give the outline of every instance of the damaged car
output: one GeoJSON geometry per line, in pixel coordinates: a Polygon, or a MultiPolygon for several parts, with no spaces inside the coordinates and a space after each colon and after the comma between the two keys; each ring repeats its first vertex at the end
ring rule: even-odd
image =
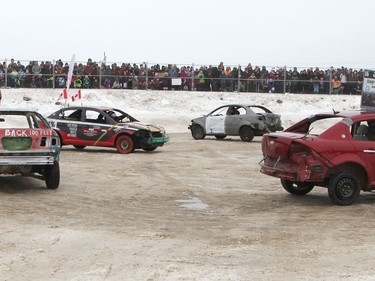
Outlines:
{"type": "Polygon", "coordinates": [[[334,204],[341,205],[349,205],[356,201],[361,191],[371,191],[375,189],[375,112],[363,110],[338,112],[315,114],[296,123],[282,132],[269,133],[264,135],[262,139],[262,151],[263,157],[260,172],[267,175],[279,178],[282,186],[286,191],[294,195],[304,195],[308,193],[316,186],[327,188],[329,197],[334,204]]]}
{"type": "Polygon", "coordinates": [[[59,159],[60,147],[59,138],[57,134],[49,125],[47,121],[42,115],[35,111],[26,109],[8,109],[2,108],[0,111],[0,174],[3,176],[16,175],[33,177],[39,179],[44,180],[48,189],[55,189],[59,187],[60,179],[60,174],[59,159]]]}
{"type": "Polygon", "coordinates": [[[142,123],[131,115],[119,109],[110,107],[98,106],[74,106],[62,108],[46,117],[51,125],[56,131],[60,138],[62,146],[67,145],[72,145],[77,149],[83,149],[87,146],[110,147],[116,148],[119,153],[126,154],[133,152],[136,149],[142,149],[145,151],[153,151],[157,148],[162,146],[170,140],[164,128],[156,125],[142,123]]]}
{"type": "Polygon", "coordinates": [[[236,136],[240,136],[242,141],[249,142],[253,140],[254,136],[261,136],[266,133],[284,130],[281,124],[281,116],[272,112],[264,106],[258,105],[236,104],[232,104],[228,105],[224,105],[217,108],[204,116],[193,119],[188,129],[190,130],[193,138],[197,140],[203,139],[207,136],[214,136],[218,139],[224,139],[227,135],[236,136]]]}

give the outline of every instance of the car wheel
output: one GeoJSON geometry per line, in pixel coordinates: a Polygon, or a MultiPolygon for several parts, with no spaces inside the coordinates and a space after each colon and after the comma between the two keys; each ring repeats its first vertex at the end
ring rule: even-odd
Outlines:
{"type": "Polygon", "coordinates": [[[328,185],[328,193],[331,200],[334,204],[339,205],[350,205],[359,197],[360,191],[360,184],[358,178],[352,174],[347,172],[344,172],[332,177],[328,185]]]}
{"type": "Polygon", "coordinates": [[[45,166],[44,173],[45,182],[48,189],[56,189],[59,187],[60,179],[60,173],[59,162],[55,160],[53,165],[49,165],[45,166]]]}
{"type": "Polygon", "coordinates": [[[154,146],[156,147],[146,147],[142,149],[145,151],[153,151],[158,147],[154,146]]]}
{"type": "Polygon", "coordinates": [[[87,146],[81,145],[73,145],[76,149],[81,150],[85,148],[87,146]]]}
{"type": "Polygon", "coordinates": [[[198,125],[194,125],[191,129],[192,137],[197,140],[204,139],[205,137],[204,129],[200,126],[198,125]]]}
{"type": "Polygon", "coordinates": [[[308,193],[314,188],[314,184],[309,182],[295,182],[288,180],[281,179],[281,183],[284,189],[291,194],[296,195],[304,195],[308,193]]]}
{"type": "Polygon", "coordinates": [[[116,141],[116,147],[117,151],[123,154],[128,154],[134,151],[134,143],[131,137],[127,135],[120,135],[116,141]]]}
{"type": "Polygon", "coordinates": [[[254,131],[248,126],[243,126],[242,128],[241,126],[240,132],[239,132],[241,140],[245,142],[251,142],[253,140],[254,136],[254,131]]]}
{"type": "Polygon", "coordinates": [[[215,135],[216,139],[220,139],[219,140],[226,138],[226,135],[215,135]]]}

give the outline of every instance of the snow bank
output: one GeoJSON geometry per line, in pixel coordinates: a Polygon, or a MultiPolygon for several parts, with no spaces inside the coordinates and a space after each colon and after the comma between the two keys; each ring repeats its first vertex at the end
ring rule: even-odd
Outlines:
{"type": "MultiPolygon", "coordinates": [[[[359,109],[361,96],[304,94],[282,94],[230,92],[197,92],[175,91],[152,91],[130,90],[99,90],[85,89],[81,90],[83,99],[72,102],[70,97],[77,93],[77,89],[69,89],[68,94],[69,98],[66,103],[67,106],[80,105],[100,105],[116,107],[124,110],[141,121],[158,124],[164,126],[168,132],[186,132],[191,119],[207,113],[220,105],[232,103],[245,103],[262,105],[274,112],[282,115],[282,123],[285,128],[305,117],[316,112],[327,112],[333,109],[337,111],[359,109]]],[[[4,107],[36,109],[45,116],[64,106],[65,102],[63,99],[58,100],[63,89],[1,89],[3,95],[1,106],[4,107]]]]}

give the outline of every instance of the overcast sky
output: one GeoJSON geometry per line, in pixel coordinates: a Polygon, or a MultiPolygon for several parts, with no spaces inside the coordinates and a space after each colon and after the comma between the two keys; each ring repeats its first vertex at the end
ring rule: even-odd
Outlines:
{"type": "Polygon", "coordinates": [[[16,1],[2,1],[1,5],[0,46],[0,59],[33,60],[60,60],[69,61],[74,53],[76,60],[86,62],[88,58],[98,61],[102,60],[105,52],[108,62],[157,63],[164,65],[168,63],[206,65],[217,65],[222,61],[227,65],[246,65],[251,62],[253,65],[301,67],[333,67],[375,68],[375,33],[374,28],[375,0],[316,0],[312,1],[294,0],[272,0],[262,1],[240,0],[159,0],[136,1],[116,0],[66,0],[62,1],[44,0],[18,0],[16,1]]]}

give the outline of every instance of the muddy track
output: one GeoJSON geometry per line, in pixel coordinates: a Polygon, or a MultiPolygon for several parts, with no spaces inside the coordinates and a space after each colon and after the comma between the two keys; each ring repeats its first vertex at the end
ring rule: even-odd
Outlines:
{"type": "Polygon", "coordinates": [[[137,151],[129,155],[119,155],[115,149],[89,148],[79,152],[72,147],[64,147],[61,154],[61,186],[56,190],[47,190],[43,181],[27,178],[0,178],[0,210],[2,218],[0,236],[0,272],[4,280],[256,280],[370,280],[375,273],[372,263],[374,250],[372,225],[375,208],[375,195],[362,193],[357,203],[347,207],[332,206],[325,188],[315,188],[308,196],[294,197],[282,190],[279,180],[259,174],[260,138],[256,137],[252,143],[245,143],[235,137],[222,140],[212,138],[196,141],[188,133],[172,134],[170,143],[152,152],[137,151]]]}

